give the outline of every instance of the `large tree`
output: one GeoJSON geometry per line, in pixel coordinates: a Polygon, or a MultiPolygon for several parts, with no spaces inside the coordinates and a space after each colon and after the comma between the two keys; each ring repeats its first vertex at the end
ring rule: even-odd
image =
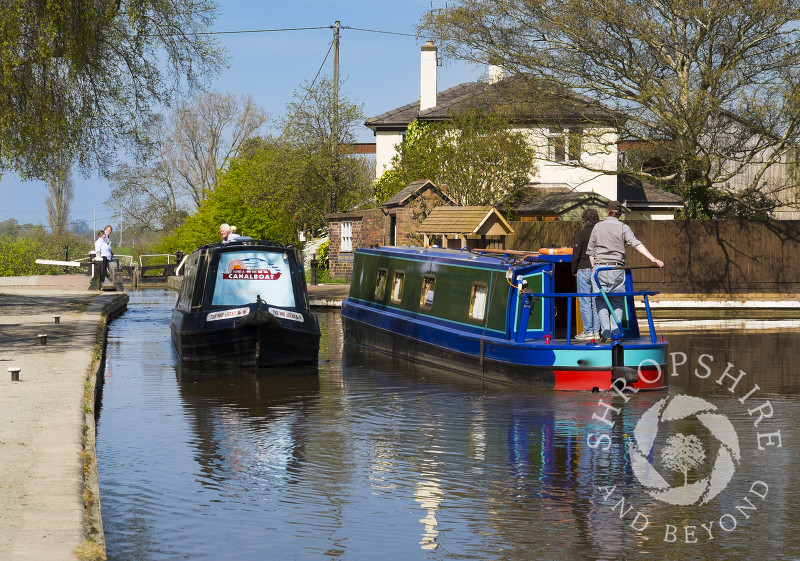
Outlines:
{"type": "Polygon", "coordinates": [[[111,175],[113,189],[107,202],[112,208],[124,208],[126,219],[133,228],[156,230],[172,229],[177,226],[215,191],[219,171],[226,169],[230,162],[238,156],[246,141],[258,133],[267,120],[267,114],[256,105],[250,95],[237,96],[231,93],[205,92],[182,104],[165,120],[160,118],[152,119],[147,128],[151,148],[137,164],[123,164],[111,175]]]}
{"type": "Polygon", "coordinates": [[[690,216],[710,216],[736,209],[743,215],[763,215],[780,205],[781,191],[798,187],[797,175],[780,167],[796,162],[795,148],[800,142],[800,25],[800,4],[791,0],[715,0],[700,2],[687,0],[457,0],[441,10],[426,14],[420,27],[441,37],[445,50],[459,59],[499,64],[518,74],[531,75],[574,90],[606,103],[626,118],[619,121],[621,137],[643,155],[625,170],[643,180],[673,189],[688,199],[687,211],[690,216]]]}
{"type": "Polygon", "coordinates": [[[53,170],[53,154],[72,154],[79,165],[106,170],[120,146],[135,147],[140,139],[141,124],[149,118],[153,107],[169,104],[184,86],[196,86],[199,78],[215,73],[222,63],[221,53],[212,36],[205,34],[215,17],[216,4],[211,0],[75,0],[71,2],[36,0],[3,0],[0,7],[0,170],[14,170],[24,177],[46,179],[48,172],[53,170]]]}
{"type": "Polygon", "coordinates": [[[443,122],[429,123],[414,121],[409,127],[403,143],[397,146],[398,152],[392,161],[392,168],[384,173],[374,187],[379,202],[384,202],[411,182],[420,179],[429,179],[439,184],[446,184],[446,191],[459,205],[490,205],[507,201],[525,185],[536,170],[534,166],[535,150],[521,132],[513,130],[510,124],[500,116],[468,109],[443,122]]]}

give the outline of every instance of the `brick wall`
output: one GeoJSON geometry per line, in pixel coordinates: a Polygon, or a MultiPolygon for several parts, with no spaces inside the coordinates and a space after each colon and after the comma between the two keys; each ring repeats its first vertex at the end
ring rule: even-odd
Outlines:
{"type": "Polygon", "coordinates": [[[431,190],[426,190],[403,207],[389,208],[374,208],[361,212],[342,213],[328,216],[330,244],[329,254],[331,277],[349,282],[352,276],[353,252],[341,252],[341,222],[352,222],[352,250],[365,247],[389,245],[391,215],[396,216],[396,245],[422,245],[423,237],[415,233],[416,228],[433,207],[442,204],[442,200],[437,193],[431,190]]]}

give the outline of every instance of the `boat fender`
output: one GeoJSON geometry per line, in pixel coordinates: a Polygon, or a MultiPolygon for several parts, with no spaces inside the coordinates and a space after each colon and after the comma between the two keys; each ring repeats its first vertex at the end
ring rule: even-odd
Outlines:
{"type": "Polygon", "coordinates": [[[638,371],[636,369],[629,367],[612,367],[612,384],[618,379],[624,379],[627,384],[631,384],[635,383],[639,381],[638,375],[638,371]]]}
{"type": "Polygon", "coordinates": [[[624,379],[627,384],[630,384],[638,382],[638,370],[629,367],[625,367],[624,350],[624,345],[617,343],[612,346],[612,383],[618,379],[624,379]]]}

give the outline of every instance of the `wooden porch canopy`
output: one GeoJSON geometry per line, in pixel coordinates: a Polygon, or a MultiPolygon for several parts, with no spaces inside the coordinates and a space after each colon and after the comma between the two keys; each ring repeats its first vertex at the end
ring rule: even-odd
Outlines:
{"type": "Polygon", "coordinates": [[[432,210],[428,217],[421,224],[415,232],[423,235],[425,245],[431,245],[432,239],[440,238],[442,247],[479,247],[486,243],[487,237],[494,238],[501,243],[506,235],[513,233],[511,226],[493,206],[438,206],[432,210]],[[469,243],[468,240],[482,241],[483,243],[469,243]],[[460,240],[456,243],[448,243],[448,240],[460,240]]]}

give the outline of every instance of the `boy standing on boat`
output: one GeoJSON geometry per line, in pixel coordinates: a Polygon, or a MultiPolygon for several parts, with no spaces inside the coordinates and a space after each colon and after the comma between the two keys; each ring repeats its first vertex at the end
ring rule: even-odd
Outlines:
{"type": "Polygon", "coordinates": [[[621,333],[617,321],[621,322],[624,302],[624,296],[610,296],[615,292],[624,292],[625,271],[623,269],[626,260],[625,243],[629,245],[646,257],[657,267],[663,268],[664,263],[649,252],[642,242],[637,239],[629,226],[619,220],[624,206],[618,201],[610,201],[607,206],[607,218],[594,227],[590,236],[587,251],[593,267],[592,278],[593,292],[603,291],[608,294],[608,304],[602,299],[598,299],[597,306],[601,330],[600,339],[609,339],[621,333]],[[595,280],[595,270],[612,266],[616,269],[600,271],[597,275],[599,287],[595,280]],[[609,308],[609,303],[614,315],[613,326],[609,308]]]}

